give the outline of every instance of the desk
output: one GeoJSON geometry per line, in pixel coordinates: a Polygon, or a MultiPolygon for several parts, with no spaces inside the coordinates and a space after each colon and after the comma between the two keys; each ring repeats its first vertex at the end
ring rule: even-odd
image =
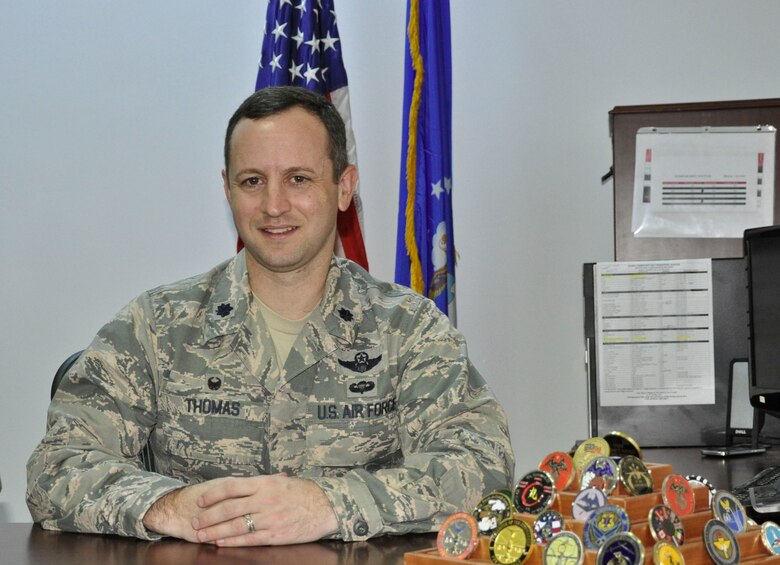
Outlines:
{"type": "Polygon", "coordinates": [[[762,454],[725,458],[705,456],[701,455],[701,448],[682,447],[674,448],[648,448],[643,450],[642,456],[645,461],[653,463],[666,463],[671,464],[675,473],[683,475],[693,474],[700,475],[706,478],[718,489],[731,489],[750,479],[756,474],[767,467],[780,465],[780,447],[774,445],[762,454]]]}
{"type": "Polygon", "coordinates": [[[343,564],[390,565],[402,565],[404,553],[435,547],[436,534],[379,537],[370,541],[348,543],[332,541],[277,547],[221,548],[169,539],[153,542],[115,536],[65,533],[46,531],[36,524],[24,523],[0,523],[0,565],[190,565],[339,565],[343,564]]]}
{"type": "MultiPolygon", "coordinates": [[[[435,547],[435,534],[383,537],[365,542],[346,543],[333,541],[278,547],[236,548],[218,548],[175,540],[147,542],[130,538],[44,531],[37,524],[0,524],[0,565],[137,565],[168,565],[172,563],[179,565],[284,565],[298,563],[306,565],[337,565],[354,563],[364,565],[403,565],[403,553],[435,547]]],[[[765,454],[724,459],[701,456],[700,448],[652,448],[643,451],[643,457],[647,462],[671,464],[675,472],[681,474],[701,474],[718,488],[730,488],[747,480],[767,466],[780,464],[780,448],[774,447],[765,454]]]]}

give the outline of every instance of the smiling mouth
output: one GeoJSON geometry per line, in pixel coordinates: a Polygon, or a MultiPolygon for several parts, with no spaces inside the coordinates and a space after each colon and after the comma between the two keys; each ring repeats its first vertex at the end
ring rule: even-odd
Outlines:
{"type": "Polygon", "coordinates": [[[298,228],[296,227],[282,227],[278,228],[263,228],[263,231],[273,235],[281,235],[292,232],[298,228]]]}

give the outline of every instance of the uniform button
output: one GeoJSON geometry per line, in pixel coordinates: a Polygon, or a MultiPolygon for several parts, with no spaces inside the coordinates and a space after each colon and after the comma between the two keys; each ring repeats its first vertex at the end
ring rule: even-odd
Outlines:
{"type": "Polygon", "coordinates": [[[356,522],[353,528],[354,533],[359,536],[365,536],[368,532],[368,526],[365,521],[359,520],[361,521],[356,522]]]}

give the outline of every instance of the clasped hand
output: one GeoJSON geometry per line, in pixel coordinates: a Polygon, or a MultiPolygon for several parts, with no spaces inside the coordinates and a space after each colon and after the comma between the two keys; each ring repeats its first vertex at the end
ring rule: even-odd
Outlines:
{"type": "Polygon", "coordinates": [[[194,542],[211,543],[222,546],[277,545],[315,541],[338,530],[336,517],[326,496],[317,484],[308,480],[289,477],[283,474],[243,478],[221,478],[186,487],[167,494],[154,503],[144,517],[144,526],[153,531],[194,542]],[[255,531],[250,531],[250,521],[255,531]]]}

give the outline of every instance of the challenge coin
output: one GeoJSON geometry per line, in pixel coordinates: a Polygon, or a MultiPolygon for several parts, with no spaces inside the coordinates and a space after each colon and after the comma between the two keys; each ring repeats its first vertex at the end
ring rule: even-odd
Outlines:
{"type": "Polygon", "coordinates": [[[511,495],[506,491],[496,491],[489,494],[482,498],[474,510],[472,514],[476,521],[480,535],[489,536],[493,533],[498,526],[500,522],[512,516],[512,506],[511,495]]]}
{"type": "Polygon", "coordinates": [[[598,456],[590,461],[585,467],[581,474],[581,480],[580,484],[581,490],[586,488],[593,487],[598,488],[608,495],[612,493],[616,486],[618,478],[618,468],[616,463],[608,457],[604,456],[598,456]]]}
{"type": "Polygon", "coordinates": [[[681,546],[685,539],[683,523],[670,507],[663,505],[657,505],[650,509],[648,516],[648,521],[650,528],[651,534],[656,541],[669,541],[681,546]]]}
{"type": "Polygon", "coordinates": [[[703,532],[703,538],[705,547],[712,560],[718,565],[734,565],[740,561],[740,549],[733,531],[724,523],[717,519],[711,519],[705,524],[703,532]]]}
{"type": "Polygon", "coordinates": [[[546,544],[550,541],[553,536],[561,532],[563,529],[564,520],[561,514],[557,510],[548,509],[539,514],[534,523],[533,527],[534,539],[537,543],[546,544]]]}
{"type": "Polygon", "coordinates": [[[489,547],[489,556],[493,563],[505,565],[516,565],[522,563],[533,549],[533,536],[530,528],[524,521],[510,518],[502,522],[490,538],[489,547]]]}
{"type": "Polygon", "coordinates": [[[604,492],[595,487],[590,487],[582,490],[577,494],[572,502],[572,517],[576,520],[586,521],[595,510],[607,504],[608,498],[604,492]]]}
{"type": "Polygon", "coordinates": [[[708,488],[709,494],[708,505],[711,505],[712,499],[716,490],[713,484],[707,479],[700,475],[690,474],[685,476],[689,483],[692,487],[700,486],[704,486],[708,488]]]}
{"type": "Polygon", "coordinates": [[[594,437],[584,441],[577,447],[573,456],[574,468],[581,473],[589,461],[599,456],[610,456],[610,447],[606,440],[600,437],[594,437]]]}
{"type": "Polygon", "coordinates": [[[465,559],[469,557],[478,543],[479,538],[479,534],[476,520],[470,514],[464,513],[456,513],[447,518],[439,531],[437,538],[437,548],[440,555],[446,558],[465,559]]]}
{"type": "Polygon", "coordinates": [[[693,489],[685,477],[677,474],[671,474],[664,479],[662,486],[662,497],[664,504],[668,506],[680,517],[690,514],[694,511],[695,503],[693,489]]]}
{"type": "Polygon", "coordinates": [[[553,500],[555,495],[555,489],[552,477],[547,472],[536,470],[528,473],[522,477],[515,488],[513,498],[514,507],[517,512],[537,515],[549,507],[553,500]]]}
{"type": "Polygon", "coordinates": [[[619,476],[621,482],[629,494],[634,495],[640,495],[652,493],[653,489],[653,480],[650,472],[642,460],[635,456],[631,455],[626,455],[620,461],[618,466],[619,476]]]}
{"type": "Polygon", "coordinates": [[[584,549],[581,540],[575,533],[567,531],[563,531],[552,538],[545,547],[542,558],[542,565],[582,565],[584,558],[584,549]]]}
{"type": "Polygon", "coordinates": [[[761,525],[761,540],[765,548],[773,555],[780,555],[780,527],[775,522],[767,521],[761,525]]]}
{"type": "Polygon", "coordinates": [[[671,542],[665,541],[660,541],[655,544],[653,551],[653,561],[655,565],[685,565],[684,557],[678,546],[671,542]]]}
{"type": "Polygon", "coordinates": [[[733,532],[738,533],[745,531],[747,524],[747,516],[743,506],[736,497],[729,492],[724,490],[717,490],[714,495],[711,504],[711,509],[715,518],[725,523],[733,532]]]}
{"type": "Polygon", "coordinates": [[[564,490],[572,484],[575,474],[574,463],[571,457],[567,453],[558,451],[549,454],[539,464],[538,469],[547,472],[553,478],[556,490],[559,492],[564,490]]]}
{"type": "Polygon", "coordinates": [[[596,550],[603,545],[606,540],[617,534],[628,532],[630,528],[630,524],[629,517],[623,509],[614,505],[605,505],[595,510],[585,523],[583,534],[583,540],[584,544],[587,549],[596,550]]]}
{"type": "Polygon", "coordinates": [[[637,536],[630,532],[626,532],[616,534],[605,541],[600,548],[598,552],[596,561],[597,565],[639,565],[643,564],[645,555],[643,546],[637,536]]]}
{"type": "Polygon", "coordinates": [[[640,459],[642,459],[641,449],[636,441],[629,436],[621,432],[613,431],[603,436],[610,449],[610,456],[622,458],[628,456],[634,456],[640,459]]]}

